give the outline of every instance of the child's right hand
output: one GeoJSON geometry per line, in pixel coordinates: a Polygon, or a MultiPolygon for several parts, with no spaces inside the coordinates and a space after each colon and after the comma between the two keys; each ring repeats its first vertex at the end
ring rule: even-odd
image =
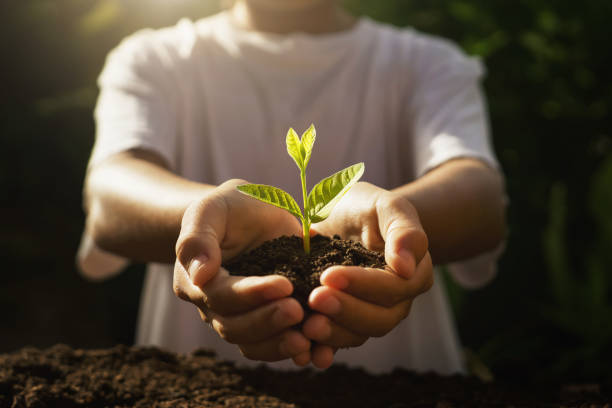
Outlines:
{"type": "Polygon", "coordinates": [[[284,235],[301,235],[301,227],[297,219],[286,211],[250,198],[237,191],[236,186],[246,182],[242,180],[231,180],[218,187],[204,198],[191,204],[185,212],[176,246],[176,258],[174,272],[174,291],[177,296],[197,306],[203,319],[210,324],[223,339],[238,346],[244,356],[252,360],[275,361],[292,358],[297,365],[307,365],[310,361],[310,341],[299,332],[289,328],[302,321],[304,313],[298,302],[289,296],[294,289],[287,278],[276,275],[257,277],[231,276],[221,265],[222,261],[254,248],[266,241],[284,235]]]}

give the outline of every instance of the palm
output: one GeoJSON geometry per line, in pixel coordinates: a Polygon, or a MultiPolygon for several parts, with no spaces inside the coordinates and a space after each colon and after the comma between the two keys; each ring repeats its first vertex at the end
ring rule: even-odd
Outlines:
{"type": "Polygon", "coordinates": [[[301,227],[299,222],[293,215],[282,209],[254,200],[236,191],[228,194],[226,198],[227,205],[225,233],[220,242],[223,260],[232,258],[238,254],[255,248],[268,240],[285,235],[301,235],[301,227]]]}
{"type": "Polygon", "coordinates": [[[331,236],[338,234],[343,238],[361,242],[367,248],[372,250],[383,251],[385,243],[380,233],[379,222],[375,206],[376,198],[380,191],[378,188],[368,183],[361,182],[354,185],[352,189],[343,197],[332,211],[329,218],[313,226],[313,230],[320,234],[331,236]]]}

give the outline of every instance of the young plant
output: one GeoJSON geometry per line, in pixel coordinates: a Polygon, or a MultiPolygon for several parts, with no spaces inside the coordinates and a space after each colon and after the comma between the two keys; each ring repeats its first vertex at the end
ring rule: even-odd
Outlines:
{"type": "Polygon", "coordinates": [[[303,240],[304,250],[308,255],[310,251],[310,226],[326,219],[329,215],[333,207],[340,199],[360,178],[364,172],[364,163],[358,163],[342,170],[320,181],[313,188],[307,196],[306,175],[306,168],[311,157],[312,151],[316,136],[316,131],[313,124],[303,133],[301,140],[295,130],[290,128],[286,137],[287,151],[294,160],[300,170],[300,175],[303,197],[303,213],[293,197],[283,190],[272,186],[257,184],[247,184],[236,187],[239,191],[262,201],[286,210],[301,220],[303,229],[303,240]]]}

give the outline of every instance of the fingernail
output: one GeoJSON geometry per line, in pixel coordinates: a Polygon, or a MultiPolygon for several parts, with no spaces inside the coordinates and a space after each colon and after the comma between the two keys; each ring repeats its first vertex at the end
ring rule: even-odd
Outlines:
{"type": "Polygon", "coordinates": [[[286,284],[277,284],[277,285],[265,287],[262,292],[264,299],[269,301],[278,299],[284,297],[288,296],[292,293],[293,289],[292,285],[288,288],[286,284]]]}
{"type": "Polygon", "coordinates": [[[338,299],[333,296],[329,296],[321,302],[315,309],[325,314],[332,315],[336,314],[341,310],[341,305],[338,299]]]}
{"type": "Polygon", "coordinates": [[[416,269],[416,263],[414,255],[411,252],[404,248],[403,248],[398,251],[399,256],[403,259],[407,266],[406,268],[402,268],[401,275],[406,278],[411,277],[414,273],[416,269]]]}
{"type": "Polygon", "coordinates": [[[332,287],[339,290],[343,290],[347,288],[349,283],[346,277],[339,274],[328,273],[326,272],[321,275],[320,282],[323,285],[332,287]]]}
{"type": "Polygon", "coordinates": [[[293,338],[288,338],[284,340],[279,343],[279,349],[282,355],[287,356],[291,356],[299,354],[305,351],[310,347],[310,343],[307,339],[300,335],[301,336],[290,336],[293,338]]]}
{"type": "Polygon", "coordinates": [[[277,307],[275,311],[273,312],[272,319],[273,325],[276,327],[286,327],[287,325],[288,320],[290,320],[290,315],[281,307],[277,307]]]}
{"type": "Polygon", "coordinates": [[[299,304],[295,299],[288,299],[280,301],[276,307],[271,317],[272,323],[277,327],[287,327],[298,323],[304,318],[302,309],[299,304]]]}
{"type": "Polygon", "coordinates": [[[277,287],[268,287],[263,290],[263,295],[264,299],[269,301],[271,300],[275,300],[280,298],[286,296],[282,289],[277,287]]]}
{"type": "Polygon", "coordinates": [[[310,350],[292,357],[295,364],[299,367],[305,367],[310,363],[311,359],[311,355],[310,350]]]}
{"type": "Polygon", "coordinates": [[[200,255],[197,257],[192,259],[189,265],[188,270],[189,275],[192,281],[194,276],[200,267],[204,265],[208,260],[208,257],[205,255],[200,255]]]}
{"type": "Polygon", "coordinates": [[[319,332],[317,336],[317,340],[322,341],[329,339],[332,333],[331,332],[331,326],[326,322],[325,322],[321,324],[319,328],[319,332]]]}

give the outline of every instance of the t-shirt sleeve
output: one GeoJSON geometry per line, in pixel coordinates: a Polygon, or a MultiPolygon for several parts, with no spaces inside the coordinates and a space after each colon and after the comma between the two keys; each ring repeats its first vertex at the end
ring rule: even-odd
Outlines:
{"type": "MultiPolygon", "coordinates": [[[[484,74],[484,67],[478,59],[467,56],[451,43],[443,40],[423,35],[417,42],[413,72],[413,93],[410,100],[408,117],[411,125],[413,160],[413,175],[419,177],[450,159],[466,157],[479,159],[502,173],[492,148],[489,131],[488,115],[480,82],[484,74]]],[[[477,288],[486,284],[495,277],[497,260],[503,251],[503,243],[496,250],[481,254],[473,258],[449,264],[448,268],[451,275],[461,286],[468,288],[477,288]]]]}
{"type": "Polygon", "coordinates": [[[454,158],[463,157],[478,158],[494,168],[499,169],[490,141],[488,118],[483,94],[480,87],[480,81],[484,73],[484,67],[478,59],[467,56],[451,43],[444,40],[426,36],[416,39],[412,72],[412,89],[408,115],[414,155],[412,174],[418,177],[446,161],[454,158]]]}
{"type": "Polygon", "coordinates": [[[156,32],[150,30],[144,30],[129,37],[108,55],[104,68],[98,80],[100,92],[95,110],[96,138],[90,161],[90,167],[116,153],[135,148],[143,148],[154,151],[164,158],[171,168],[175,168],[175,160],[177,124],[177,103],[176,90],[169,67],[170,63],[161,43],[155,39],[156,32]]]}
{"type": "MultiPolygon", "coordinates": [[[[98,81],[100,92],[94,114],[96,125],[96,138],[88,166],[89,168],[117,153],[136,148],[142,148],[153,151],[161,155],[172,169],[176,169],[177,107],[177,96],[169,68],[170,62],[168,54],[164,54],[163,46],[155,37],[156,33],[151,30],[145,30],[130,36],[108,55],[106,62],[98,81]]],[[[128,264],[129,260],[103,250],[96,246],[87,229],[82,234],[81,242],[77,255],[77,265],[84,276],[95,280],[106,279],[118,273],[128,264]]]]}

